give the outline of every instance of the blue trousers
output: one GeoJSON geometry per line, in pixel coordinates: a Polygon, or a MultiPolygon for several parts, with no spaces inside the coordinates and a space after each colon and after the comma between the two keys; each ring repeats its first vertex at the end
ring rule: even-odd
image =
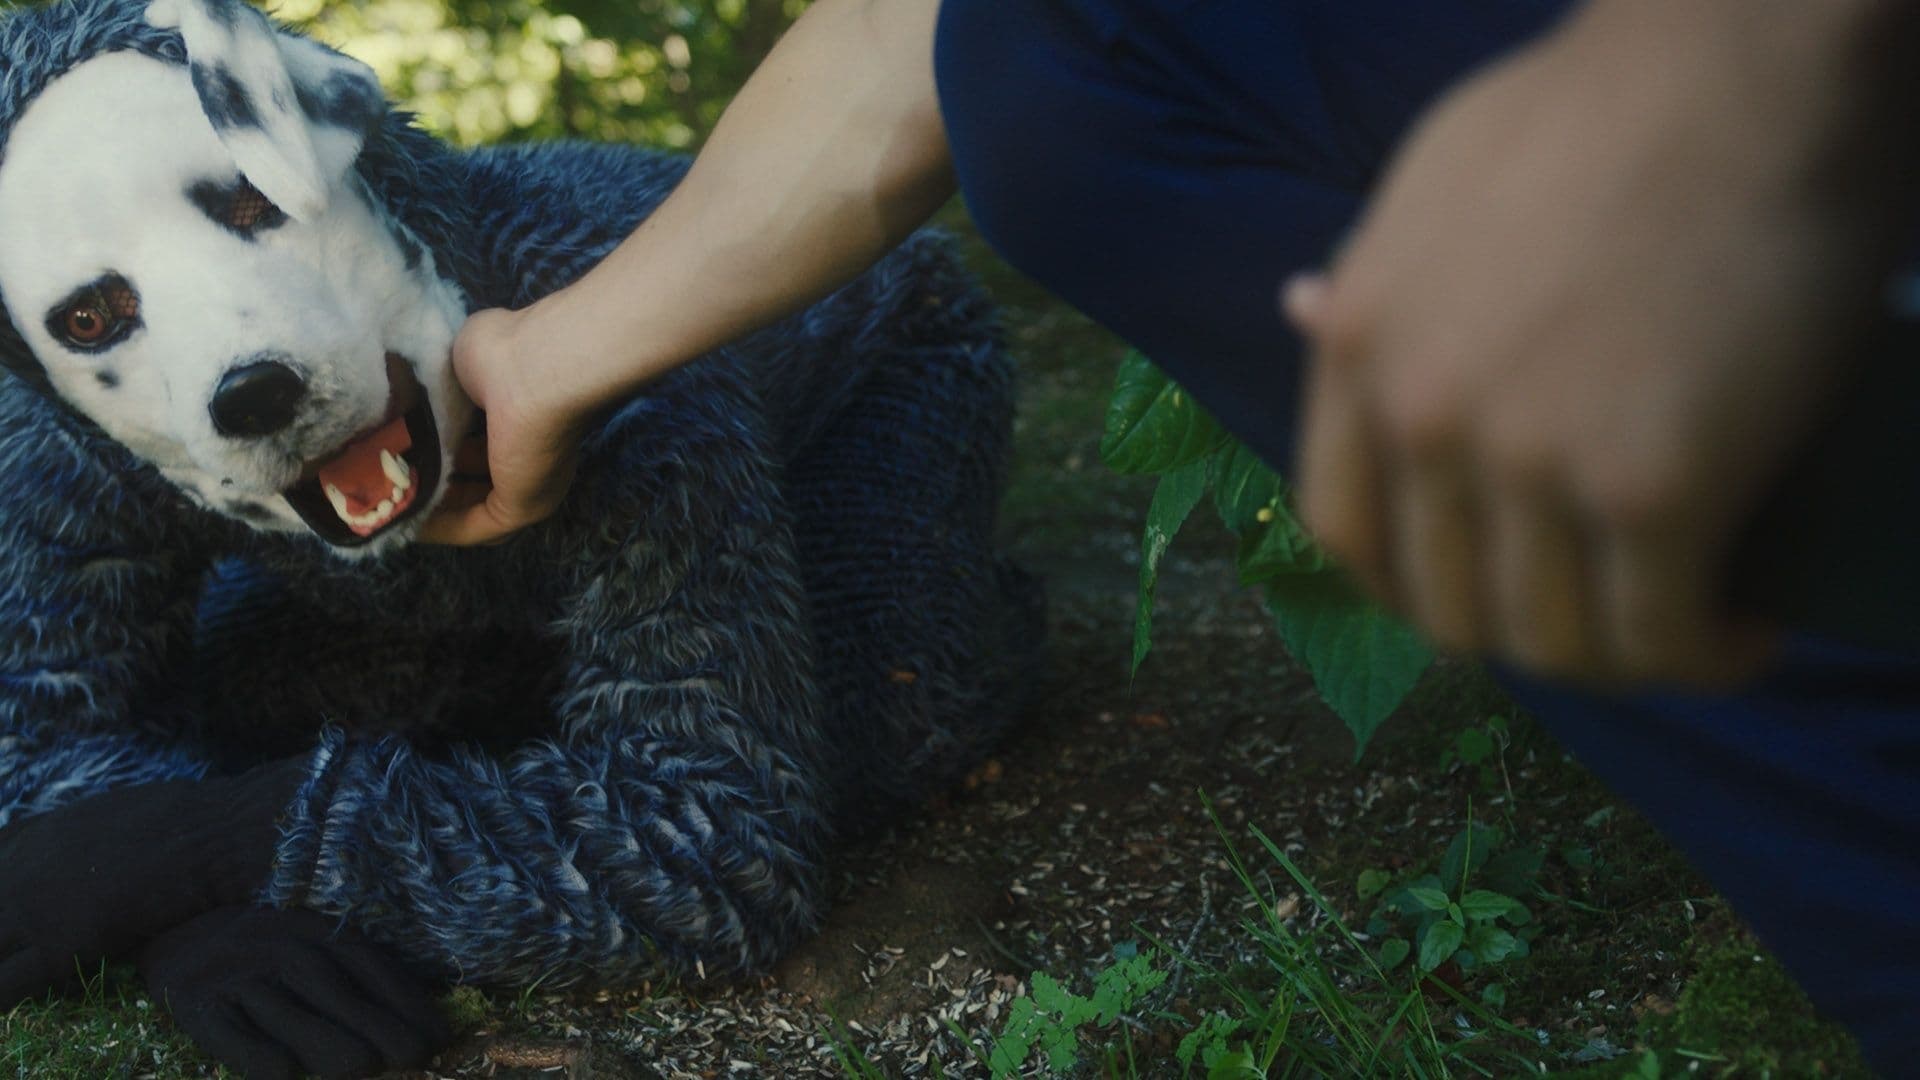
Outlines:
{"type": "MultiPolygon", "coordinates": [[[[944,0],[934,58],[962,192],[983,235],[1012,263],[1152,356],[1246,442],[1282,468],[1291,460],[1301,347],[1275,311],[1276,286],[1297,269],[1323,265],[1419,108],[1466,71],[1549,28],[1569,0],[944,0]]],[[[1810,449],[1798,507],[1776,508],[1753,557],[1797,572],[1755,573],[1756,595],[1782,598],[1800,633],[1765,679],[1740,694],[1601,696],[1504,672],[1509,687],[1587,767],[1648,816],[1730,900],[1829,1016],[1851,1027],[1878,1068],[1892,1072],[1920,1058],[1920,658],[1915,627],[1920,451],[1883,452],[1871,440],[1840,468],[1810,449]],[[1838,572],[1808,572],[1824,556],[1838,572]]],[[[1894,445],[1919,429],[1920,391],[1911,360],[1869,372],[1878,382],[1841,429],[1894,445]]]]}

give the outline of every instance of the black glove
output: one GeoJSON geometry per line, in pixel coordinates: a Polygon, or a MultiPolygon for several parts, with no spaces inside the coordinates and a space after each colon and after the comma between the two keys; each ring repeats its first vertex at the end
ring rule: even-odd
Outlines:
{"type": "Polygon", "coordinates": [[[305,775],[304,761],[288,759],[235,776],[196,781],[172,781],[112,790],[0,828],[0,1012],[22,1000],[77,983],[80,973],[214,907],[249,903],[265,883],[278,842],[277,817],[287,808],[305,775]]]}
{"type": "Polygon", "coordinates": [[[250,1080],[288,1080],[306,1073],[347,1079],[420,1066],[451,1041],[451,1032],[428,986],[404,968],[394,955],[328,918],[306,910],[237,906],[217,908],[156,938],[138,952],[137,965],[149,991],[200,1048],[250,1080]]]}

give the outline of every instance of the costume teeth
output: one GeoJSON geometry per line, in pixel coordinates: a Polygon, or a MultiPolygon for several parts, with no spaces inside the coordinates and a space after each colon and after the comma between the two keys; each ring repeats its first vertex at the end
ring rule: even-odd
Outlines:
{"type": "Polygon", "coordinates": [[[412,484],[411,469],[406,463],[384,448],[380,453],[380,463],[385,474],[394,486],[396,494],[407,490],[412,484]]]}
{"type": "Polygon", "coordinates": [[[324,493],[340,519],[345,522],[352,523],[352,516],[349,511],[345,494],[335,485],[329,483],[324,485],[324,493]]]}
{"type": "MultiPolygon", "coordinates": [[[[322,485],[325,495],[341,521],[353,529],[370,530],[384,524],[392,515],[397,505],[405,500],[407,490],[411,485],[410,478],[406,485],[396,486],[389,496],[363,514],[357,515],[350,512],[346,495],[336,486],[330,483],[322,485]]],[[[387,460],[383,456],[383,467],[387,460]]]]}

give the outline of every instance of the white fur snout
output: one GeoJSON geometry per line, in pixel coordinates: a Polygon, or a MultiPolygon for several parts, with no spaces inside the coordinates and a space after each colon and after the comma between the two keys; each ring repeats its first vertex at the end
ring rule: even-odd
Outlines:
{"type": "Polygon", "coordinates": [[[317,528],[311,500],[297,512],[287,493],[299,485],[315,487],[316,470],[356,454],[393,474],[386,450],[369,450],[369,433],[387,429],[411,406],[408,434],[428,433],[436,444],[407,451],[430,477],[444,477],[473,410],[452,376],[447,351],[465,310],[457,290],[438,276],[431,255],[375,204],[349,167],[321,178],[329,197],[309,221],[285,213],[248,180],[208,119],[187,68],[121,51],[87,61],[54,82],[31,104],[12,132],[0,170],[0,295],[60,397],[204,505],[264,529],[318,533],[345,552],[377,552],[408,541],[444,485],[382,520],[365,506],[339,510],[349,531],[317,528]]]}

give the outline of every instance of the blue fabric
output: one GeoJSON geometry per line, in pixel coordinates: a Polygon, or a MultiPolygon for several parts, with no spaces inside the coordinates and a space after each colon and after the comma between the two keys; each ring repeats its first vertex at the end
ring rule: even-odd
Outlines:
{"type": "MultiPolygon", "coordinates": [[[[1276,312],[1275,287],[1295,270],[1325,263],[1418,109],[1457,76],[1549,27],[1566,4],[1546,0],[944,0],[935,67],[962,190],[983,233],[1013,264],[1142,348],[1272,463],[1291,461],[1299,346],[1276,312]]],[[[1852,1027],[1881,1069],[1909,1065],[1920,1050],[1920,663],[1909,653],[1867,652],[1799,638],[1766,681],[1739,696],[1601,696],[1504,673],[1509,686],[1590,769],[1649,815],[1737,907],[1830,1015],[1852,1027]]],[[[1755,581],[1808,607],[1798,626],[1832,626],[1913,641],[1913,518],[1920,454],[1885,446],[1917,404],[1898,390],[1854,400],[1844,430],[1858,446],[1808,455],[1803,501],[1770,514],[1755,581]],[[1793,570],[1793,553],[1828,552],[1827,561],[1793,570]]],[[[1912,388],[1913,377],[1882,364],[1865,385],[1912,388]]]]}

